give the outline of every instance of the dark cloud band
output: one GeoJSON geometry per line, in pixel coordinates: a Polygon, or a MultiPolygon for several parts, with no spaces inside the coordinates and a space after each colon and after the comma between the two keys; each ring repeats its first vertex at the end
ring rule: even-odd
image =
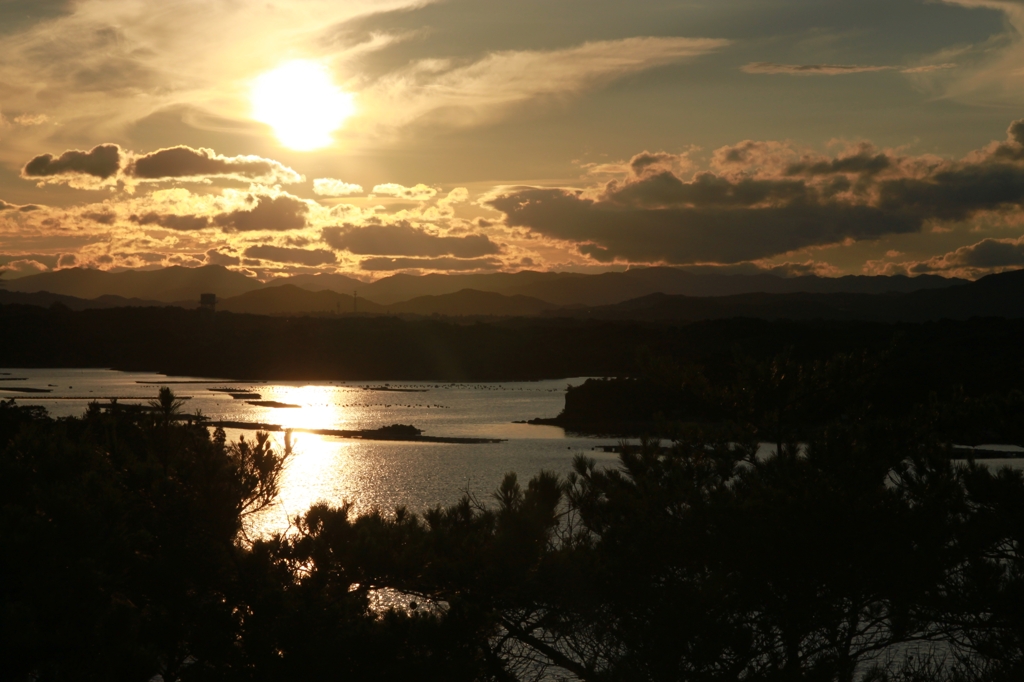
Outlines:
{"type": "Polygon", "coordinates": [[[485,235],[469,235],[458,237],[438,237],[403,222],[389,225],[371,225],[359,227],[351,225],[324,228],[322,235],[323,241],[336,250],[346,250],[357,255],[374,255],[428,257],[452,256],[458,258],[473,258],[501,253],[501,247],[493,242],[485,235]]]}
{"type": "Polygon", "coordinates": [[[84,175],[100,179],[109,179],[117,174],[121,166],[121,150],[117,145],[107,144],[97,146],[87,152],[76,150],[69,150],[56,157],[50,154],[44,154],[33,158],[22,168],[22,177],[29,179],[84,175]]]}
{"type": "Polygon", "coordinates": [[[223,157],[210,149],[179,146],[162,149],[140,156],[134,156],[113,143],[95,147],[89,151],[69,150],[57,157],[47,154],[34,157],[22,168],[22,177],[28,179],[71,180],[84,176],[102,181],[117,179],[125,182],[174,180],[201,181],[211,178],[232,179],[245,182],[280,183],[293,183],[302,181],[302,176],[292,169],[276,161],[256,156],[223,157]]]}
{"type": "Polygon", "coordinates": [[[166,214],[161,214],[154,212],[150,212],[143,215],[131,215],[130,220],[140,225],[156,225],[178,231],[193,231],[202,229],[209,226],[209,219],[204,216],[188,215],[166,214]]]}
{"type": "Polygon", "coordinates": [[[293,170],[275,161],[255,156],[245,156],[227,157],[216,154],[213,150],[205,148],[194,149],[186,146],[178,146],[159,150],[133,159],[126,170],[126,175],[140,180],[223,177],[272,182],[298,182],[302,177],[293,170]]]}
{"type": "Polygon", "coordinates": [[[983,211],[1020,210],[1024,202],[1024,121],[1012,124],[1006,140],[958,161],[938,161],[899,157],[864,146],[851,155],[789,163],[781,153],[772,172],[743,168],[743,163],[762,164],[772,145],[746,142],[743,154],[718,154],[734,165],[728,174],[698,173],[685,180],[667,169],[610,182],[599,192],[545,188],[514,188],[489,199],[486,204],[503,213],[508,226],[527,228],[543,236],[577,243],[579,252],[601,262],[733,263],[762,259],[806,248],[920,231],[928,222],[964,221],[983,211]]]}
{"type": "Polygon", "coordinates": [[[461,259],[445,257],[441,258],[388,258],[380,257],[363,259],[360,263],[360,269],[367,271],[425,270],[460,271],[491,270],[500,269],[503,265],[500,260],[493,258],[461,259]]]}
{"type": "Polygon", "coordinates": [[[581,243],[579,251],[601,262],[615,261],[686,263],[713,262],[732,263],[759,259],[811,246],[840,242],[849,237],[857,239],[875,238],[887,234],[913,232],[920,228],[920,220],[911,215],[889,214],[870,206],[819,205],[801,202],[786,206],[759,208],[729,207],[631,208],[586,198],[561,190],[533,189],[493,198],[488,204],[505,214],[508,225],[525,227],[547,236],[581,243]]]}
{"type": "Polygon", "coordinates": [[[256,202],[252,208],[235,210],[215,217],[213,223],[229,231],[284,231],[301,229],[307,226],[307,216],[309,209],[305,202],[292,196],[281,195],[276,197],[262,196],[250,196],[250,200],[256,202]]]}
{"type": "Polygon", "coordinates": [[[268,245],[258,245],[247,248],[243,253],[246,257],[283,263],[288,263],[312,266],[336,263],[337,259],[333,251],[322,249],[306,249],[268,245]]]}
{"type": "Polygon", "coordinates": [[[1024,266],[1024,237],[1016,239],[985,239],[974,244],[962,247],[941,256],[920,262],[904,264],[908,272],[912,274],[934,273],[954,271],[966,271],[979,274],[1024,266]]]}

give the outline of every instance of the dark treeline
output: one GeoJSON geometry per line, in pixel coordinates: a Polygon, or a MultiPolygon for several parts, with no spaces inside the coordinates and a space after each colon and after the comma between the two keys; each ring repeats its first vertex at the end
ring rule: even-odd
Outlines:
{"type": "Polygon", "coordinates": [[[404,320],[385,317],[322,318],[310,317],[282,318],[166,308],[128,308],[71,312],[63,307],[0,306],[0,364],[12,367],[107,367],[125,370],[163,371],[170,374],[248,379],[452,380],[465,381],[550,379],[574,376],[636,376],[650,368],[650,358],[669,357],[678,365],[696,368],[712,382],[733,381],[738,357],[762,364],[785,352],[801,363],[846,354],[896,352],[900,358],[887,364],[909,390],[936,384],[1019,386],[1022,369],[1018,353],[1019,339],[1024,338],[1024,320],[984,319],[906,324],[830,321],[717,320],[685,324],[524,318],[495,322],[460,322],[449,319],[404,320]]]}
{"type": "Polygon", "coordinates": [[[415,514],[405,508],[355,516],[347,505],[311,507],[289,535],[254,539],[245,536],[246,519],[273,500],[290,452],[264,438],[228,442],[222,432],[176,414],[181,404],[164,388],[151,409],[91,407],[81,418],[50,419],[41,409],[0,402],[1,627],[4,679],[44,682],[70,680],[239,680],[457,680],[732,681],[1008,682],[1024,675],[1024,481],[1020,473],[951,462],[945,447],[928,436],[928,423],[880,418],[841,420],[820,429],[802,452],[787,444],[769,458],[756,458],[757,440],[736,432],[728,444],[695,428],[666,452],[647,444],[623,453],[619,468],[604,470],[580,456],[567,479],[543,472],[522,486],[510,473],[490,500],[471,499],[415,514]],[[384,589],[393,608],[374,610],[370,599],[384,589]]]}
{"type": "Polygon", "coordinates": [[[571,320],[512,319],[501,322],[459,322],[443,319],[271,317],[157,308],[69,311],[60,307],[0,306],[0,364],[15,367],[100,367],[243,379],[451,380],[456,381],[547,379],[574,376],[605,376],[568,391],[564,413],[551,421],[579,432],[673,437],[683,424],[746,428],[768,442],[807,441],[824,425],[840,420],[887,418],[931,419],[934,437],[957,444],[1024,443],[1024,363],[1019,350],[1024,333],[1024,319],[985,318],[912,324],[828,321],[719,320],[682,324],[571,320]]]}
{"type": "Polygon", "coordinates": [[[981,444],[1024,444],[1024,362],[1010,349],[1015,343],[1002,322],[977,321],[967,324],[929,325],[895,334],[889,347],[827,354],[786,346],[775,354],[747,354],[739,344],[733,344],[731,355],[718,355],[707,364],[641,352],[636,370],[626,377],[591,379],[567,390],[564,410],[555,418],[533,420],[556,424],[574,431],[624,436],[658,436],[671,438],[696,425],[716,425],[721,432],[744,428],[759,439],[778,444],[811,440],[827,424],[882,419],[910,420],[927,425],[927,433],[943,442],[974,446],[981,444]]]}

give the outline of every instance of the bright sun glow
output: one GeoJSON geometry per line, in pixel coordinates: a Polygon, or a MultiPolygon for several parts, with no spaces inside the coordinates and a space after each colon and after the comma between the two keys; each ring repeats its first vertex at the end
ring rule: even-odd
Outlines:
{"type": "Polygon", "coordinates": [[[328,146],[332,141],[332,133],[341,127],[346,119],[354,113],[353,95],[340,90],[334,85],[326,68],[322,65],[311,61],[300,60],[287,63],[258,77],[254,82],[251,94],[252,112],[255,119],[271,126],[281,143],[295,150],[311,150],[328,146]]]}

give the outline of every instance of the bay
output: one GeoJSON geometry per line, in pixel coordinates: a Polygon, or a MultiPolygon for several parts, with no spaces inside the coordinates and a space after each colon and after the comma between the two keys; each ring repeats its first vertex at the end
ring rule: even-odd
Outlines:
{"type": "MultiPolygon", "coordinates": [[[[523,484],[542,469],[565,475],[577,453],[593,458],[602,466],[616,466],[617,455],[600,449],[620,440],[568,434],[560,427],[517,423],[536,417],[555,417],[564,406],[565,387],[583,383],[584,377],[532,382],[243,382],[205,377],[169,377],[161,374],[100,369],[34,369],[0,368],[0,399],[14,398],[18,404],[44,406],[53,417],[80,416],[91,401],[147,404],[166,385],[184,400],[183,413],[201,413],[212,420],[274,424],[286,429],[370,430],[393,424],[412,424],[430,436],[501,439],[499,443],[476,444],[376,441],[293,432],[293,455],[284,471],[278,503],[250,520],[248,532],[255,535],[287,531],[295,518],[317,501],[337,505],[349,502],[354,513],[404,506],[414,512],[455,502],[467,493],[487,505],[506,472],[516,472],[523,484]],[[269,403],[294,407],[270,407],[269,403]]],[[[991,467],[1024,468],[1024,459],[978,459],[991,467]]],[[[226,428],[230,440],[254,438],[254,432],[226,428]]],[[[283,432],[271,434],[278,447],[283,447],[283,432]]],[[[769,455],[773,446],[763,443],[759,456],[769,455]]]]}

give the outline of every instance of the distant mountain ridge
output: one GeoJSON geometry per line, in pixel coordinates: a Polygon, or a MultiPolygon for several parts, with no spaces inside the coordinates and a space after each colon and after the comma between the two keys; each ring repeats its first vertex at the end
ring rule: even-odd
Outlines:
{"type": "Polygon", "coordinates": [[[172,305],[164,302],[109,295],[105,295],[92,299],[86,299],[47,292],[35,292],[31,293],[6,291],[0,288],[0,304],[15,305],[29,305],[41,307],[49,307],[55,304],[63,305],[72,310],[101,309],[131,307],[159,307],[172,305]]]}
{"type": "Polygon", "coordinates": [[[390,306],[423,296],[442,296],[468,289],[511,296],[525,296],[558,306],[574,305],[595,306],[615,304],[656,293],[704,297],[725,296],[752,293],[903,293],[961,285],[968,281],[931,275],[914,276],[847,276],[836,278],[809,276],[786,278],[768,274],[744,275],[698,274],[671,267],[634,268],[626,271],[596,274],[526,271],[514,273],[423,275],[396,274],[368,284],[338,274],[303,274],[264,282],[221,266],[209,265],[196,268],[173,267],[155,270],[111,272],[81,268],[70,268],[0,282],[0,290],[28,293],[43,292],[88,299],[109,295],[179,304],[198,300],[201,293],[213,293],[223,300],[254,291],[289,285],[309,291],[332,291],[383,305],[390,306]]]}
{"type": "Polygon", "coordinates": [[[464,289],[450,294],[422,296],[387,307],[388,312],[400,314],[462,316],[534,316],[543,313],[561,310],[559,306],[532,297],[520,295],[508,295],[471,289],[464,289]]]}
{"type": "MultiPolygon", "coordinates": [[[[888,322],[913,322],[944,319],[963,320],[978,317],[1024,318],[1024,270],[986,276],[976,282],[907,292],[866,293],[846,292],[745,293],[728,296],[691,296],[661,293],[648,294],[615,304],[593,306],[579,305],[560,306],[534,297],[468,289],[446,294],[422,296],[385,306],[367,298],[325,290],[315,292],[290,284],[264,287],[219,300],[216,309],[229,312],[271,315],[332,315],[358,313],[368,315],[428,315],[496,317],[563,317],[660,322],[683,322],[744,317],[771,320],[858,320],[888,322]]],[[[0,289],[0,303],[49,306],[56,302],[75,310],[98,308],[167,306],[165,302],[106,295],[90,300],[45,292],[11,292],[0,289]]],[[[195,307],[197,299],[178,301],[178,307],[195,307]]]]}
{"type": "Polygon", "coordinates": [[[338,314],[347,313],[463,316],[531,316],[559,309],[559,306],[526,296],[511,296],[467,289],[449,294],[424,296],[387,306],[381,305],[361,296],[356,297],[328,290],[312,292],[290,283],[256,290],[217,302],[217,309],[241,313],[268,314],[338,314]]]}
{"type": "Polygon", "coordinates": [[[108,295],[156,300],[168,303],[194,299],[197,303],[201,293],[215,293],[220,297],[231,297],[266,286],[258,280],[220,266],[209,265],[196,268],[176,266],[154,270],[143,270],[112,272],[83,268],[70,268],[33,275],[13,280],[0,280],[0,288],[8,291],[30,293],[41,291],[87,299],[108,295]]]}
{"type": "MultiPolygon", "coordinates": [[[[311,291],[290,284],[253,290],[240,295],[218,300],[216,310],[246,314],[277,315],[334,315],[355,313],[372,315],[515,316],[534,316],[560,309],[558,306],[526,296],[507,296],[491,292],[482,292],[469,289],[437,296],[424,296],[390,306],[382,306],[364,298],[327,290],[311,291]]],[[[0,289],[0,304],[15,304],[48,307],[56,303],[73,310],[102,309],[120,307],[170,307],[195,308],[197,301],[180,301],[175,304],[151,300],[135,299],[106,295],[93,299],[85,299],[46,292],[11,292],[0,289]]]]}
{"type": "Polygon", "coordinates": [[[334,314],[358,312],[380,314],[387,312],[384,307],[360,297],[354,303],[352,295],[338,293],[330,290],[310,291],[293,284],[286,284],[253,290],[237,296],[219,300],[217,304],[217,310],[244,313],[273,315],[278,314],[334,314]]]}
{"type": "Polygon", "coordinates": [[[1024,318],[1024,269],[984,277],[964,285],[903,293],[892,292],[880,294],[852,293],[752,293],[720,297],[694,297],[657,293],[617,304],[570,311],[562,310],[559,315],[606,320],[635,320],[665,322],[683,322],[744,317],[771,320],[783,319],[800,320],[854,320],[888,322],[919,322],[942,319],[963,320],[980,317],[1024,318]]]}

